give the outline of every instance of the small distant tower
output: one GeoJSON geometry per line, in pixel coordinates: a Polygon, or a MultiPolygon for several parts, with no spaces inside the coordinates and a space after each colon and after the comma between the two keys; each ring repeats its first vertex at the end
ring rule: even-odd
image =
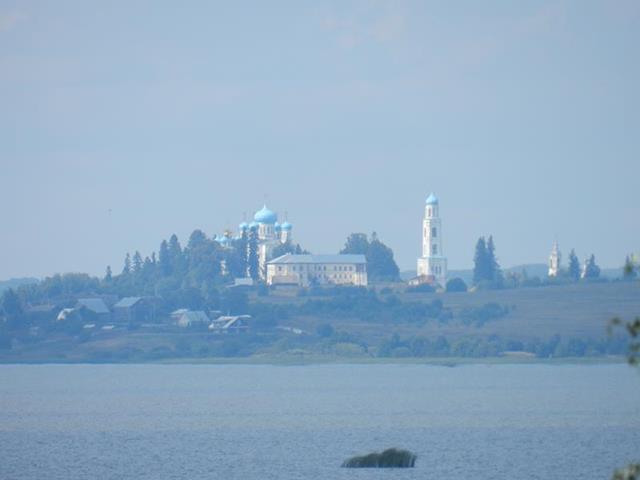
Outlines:
{"type": "Polygon", "coordinates": [[[558,245],[557,241],[555,241],[552,248],[549,258],[548,277],[557,277],[560,271],[561,255],[558,245]]]}
{"type": "Polygon", "coordinates": [[[447,276],[447,260],[443,254],[441,220],[439,216],[439,200],[432,192],[426,200],[425,212],[423,222],[423,230],[422,255],[417,262],[417,273],[418,277],[431,277],[438,283],[443,286],[445,285],[447,276]]]}

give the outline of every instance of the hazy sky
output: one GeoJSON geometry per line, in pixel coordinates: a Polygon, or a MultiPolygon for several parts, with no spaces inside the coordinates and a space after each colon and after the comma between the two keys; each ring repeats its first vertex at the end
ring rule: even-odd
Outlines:
{"type": "Polygon", "coordinates": [[[108,263],[119,273],[126,251],[148,254],[175,231],[184,244],[195,227],[212,234],[238,225],[245,211],[251,214],[265,202],[293,223],[295,240],[314,253],[336,253],[350,231],[376,232],[392,248],[402,269],[415,268],[425,197],[433,190],[441,199],[445,251],[451,268],[470,267],[477,236],[493,234],[502,266],[545,261],[556,236],[565,255],[573,245],[581,258],[593,252],[601,266],[619,266],[627,253],[640,250],[640,5],[639,1],[505,2],[311,2],[7,1],[0,1],[0,278],[74,271],[102,274],[108,263]]]}

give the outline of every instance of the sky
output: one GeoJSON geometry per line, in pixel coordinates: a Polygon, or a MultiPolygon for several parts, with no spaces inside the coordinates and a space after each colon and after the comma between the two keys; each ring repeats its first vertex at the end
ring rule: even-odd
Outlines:
{"type": "Polygon", "coordinates": [[[444,246],[450,269],[471,268],[475,242],[480,235],[493,235],[502,266],[545,262],[556,238],[565,257],[572,246],[581,258],[593,252],[602,268],[621,265],[627,253],[640,252],[640,60],[640,3],[634,0],[437,2],[423,1],[240,1],[234,2],[112,1],[0,1],[0,15],[0,279],[68,272],[103,274],[107,265],[120,272],[126,251],[149,255],[174,232],[184,244],[195,228],[211,235],[236,226],[265,204],[292,222],[294,239],[313,253],[337,253],[350,232],[374,232],[393,249],[401,270],[416,268],[425,198],[432,190],[440,199],[444,246]]]}

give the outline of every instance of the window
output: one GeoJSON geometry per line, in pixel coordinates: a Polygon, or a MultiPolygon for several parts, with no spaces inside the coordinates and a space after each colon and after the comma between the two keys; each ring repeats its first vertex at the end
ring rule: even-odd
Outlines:
{"type": "Polygon", "coordinates": [[[437,231],[436,227],[432,227],[431,232],[432,237],[437,237],[437,231]]]}
{"type": "Polygon", "coordinates": [[[432,253],[433,255],[437,255],[438,253],[437,248],[437,244],[433,244],[432,247],[432,253]]]}

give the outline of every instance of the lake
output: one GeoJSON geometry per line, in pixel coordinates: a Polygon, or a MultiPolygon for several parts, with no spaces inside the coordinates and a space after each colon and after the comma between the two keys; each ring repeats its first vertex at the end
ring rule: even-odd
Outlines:
{"type": "Polygon", "coordinates": [[[326,365],[291,367],[259,365],[2,365],[0,369],[0,479],[244,479],[434,479],[457,478],[496,479],[609,478],[614,468],[640,459],[640,375],[627,365],[469,365],[454,367],[379,364],[373,365],[326,365]],[[394,446],[410,449],[419,455],[415,470],[355,470],[338,468],[346,457],[394,446]]]}

